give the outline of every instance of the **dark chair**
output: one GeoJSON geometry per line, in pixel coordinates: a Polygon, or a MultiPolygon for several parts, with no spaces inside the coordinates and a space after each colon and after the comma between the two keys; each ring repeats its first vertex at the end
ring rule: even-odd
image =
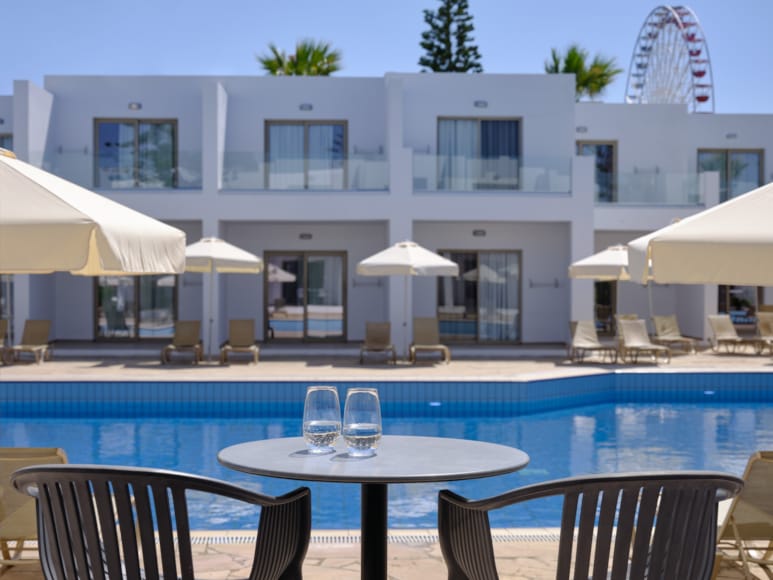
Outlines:
{"type": "Polygon", "coordinates": [[[665,472],[583,476],[537,484],[514,490],[492,498],[472,501],[444,489],[439,495],[439,533],[441,549],[449,571],[448,580],[496,580],[498,576],[494,555],[488,511],[529,500],[553,496],[563,496],[563,505],[556,580],[573,578],[614,580],[641,578],[667,580],[681,579],[700,580],[710,578],[714,559],[717,529],[717,501],[735,496],[743,488],[743,480],[727,474],[704,472],[665,472]]]}
{"type": "Polygon", "coordinates": [[[12,477],[15,488],[36,498],[40,560],[47,580],[103,580],[108,577],[127,580],[194,579],[194,565],[190,538],[188,491],[203,492],[260,506],[257,540],[249,580],[293,580],[302,578],[302,564],[309,544],[311,525],[309,488],[301,488],[280,497],[262,495],[216,480],[172,471],[123,467],[69,464],[64,466],[42,465],[17,470],[12,477]]]}

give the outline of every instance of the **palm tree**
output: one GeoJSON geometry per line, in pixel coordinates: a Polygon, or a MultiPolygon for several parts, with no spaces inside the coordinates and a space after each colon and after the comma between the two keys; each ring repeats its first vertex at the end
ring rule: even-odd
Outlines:
{"type": "Polygon", "coordinates": [[[545,72],[549,74],[567,73],[576,75],[576,101],[581,100],[585,95],[592,100],[603,93],[607,86],[611,84],[617,75],[621,73],[622,69],[616,68],[616,62],[614,58],[608,59],[596,54],[588,66],[588,52],[574,43],[567,50],[566,54],[562,56],[555,48],[551,50],[551,57],[545,64],[545,72]]]}
{"type": "Polygon", "coordinates": [[[328,76],[341,69],[341,53],[337,50],[332,50],[329,43],[319,42],[312,40],[302,40],[297,43],[294,54],[287,55],[273,44],[269,44],[270,54],[257,57],[257,59],[267,74],[277,76],[328,76]]]}

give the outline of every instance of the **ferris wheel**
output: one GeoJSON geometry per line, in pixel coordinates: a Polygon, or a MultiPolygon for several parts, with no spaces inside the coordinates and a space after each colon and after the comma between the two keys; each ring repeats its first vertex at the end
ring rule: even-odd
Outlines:
{"type": "Polygon", "coordinates": [[[627,103],[686,103],[690,112],[714,112],[714,95],[712,71],[707,42],[701,26],[695,14],[689,7],[661,5],[651,11],[642,26],[633,50],[625,94],[627,103]]]}

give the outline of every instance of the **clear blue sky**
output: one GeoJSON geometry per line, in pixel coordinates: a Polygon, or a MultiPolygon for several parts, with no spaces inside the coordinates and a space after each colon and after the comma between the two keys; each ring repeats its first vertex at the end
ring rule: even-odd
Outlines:
{"type": "MultiPolygon", "coordinates": [[[[127,3],[102,0],[3,0],[1,25],[4,54],[0,68],[0,95],[12,94],[12,80],[29,80],[42,85],[44,75],[67,74],[110,75],[263,75],[254,55],[265,53],[270,42],[290,51],[299,38],[326,40],[343,52],[343,69],[337,76],[380,76],[387,72],[416,72],[421,51],[418,43],[425,26],[421,10],[438,7],[438,0],[218,0],[133,0],[127,3]]],[[[542,73],[552,47],[563,49],[574,41],[593,53],[615,58],[624,72],[602,97],[606,102],[622,102],[634,42],[647,15],[659,4],[637,0],[468,0],[475,25],[475,42],[479,46],[485,73],[542,73]]],[[[717,113],[773,113],[773,0],[693,0],[685,4],[695,11],[707,37],[713,68],[717,113]]]]}

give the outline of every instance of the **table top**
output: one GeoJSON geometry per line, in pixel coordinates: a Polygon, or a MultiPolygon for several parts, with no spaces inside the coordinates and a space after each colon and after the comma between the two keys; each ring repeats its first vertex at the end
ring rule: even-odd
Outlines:
{"type": "Polygon", "coordinates": [[[374,456],[366,457],[353,457],[347,453],[343,440],[339,438],[335,452],[321,455],[309,453],[303,437],[269,439],[242,443],[222,449],[217,455],[220,463],[232,469],[254,474],[296,480],[359,483],[404,483],[449,481],[489,477],[517,471],[528,464],[530,456],[518,449],[498,444],[453,438],[410,436],[383,436],[374,456]]]}

